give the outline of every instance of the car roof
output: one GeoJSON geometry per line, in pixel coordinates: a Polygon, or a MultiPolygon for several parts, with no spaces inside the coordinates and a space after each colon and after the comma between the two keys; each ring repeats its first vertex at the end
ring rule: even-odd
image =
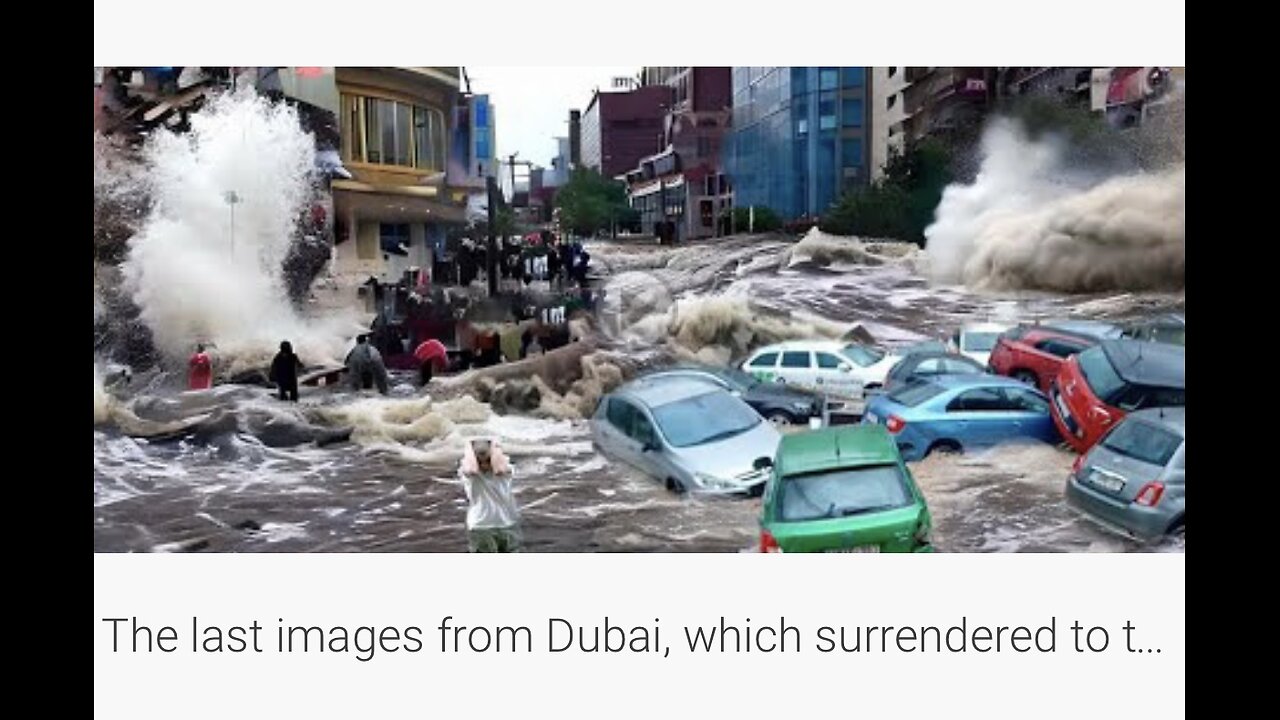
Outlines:
{"type": "Polygon", "coordinates": [[[763,347],[752,353],[752,356],[765,352],[773,352],[803,350],[816,350],[836,352],[851,345],[859,345],[866,346],[866,344],[852,341],[818,340],[793,340],[773,344],[763,347]]]}
{"type": "Polygon", "coordinates": [[[1043,336],[1050,336],[1068,338],[1086,342],[1092,345],[1100,342],[1100,338],[1095,335],[1070,329],[1043,324],[1026,323],[1018,326],[1014,329],[1020,331],[1018,337],[1013,339],[1020,341],[1025,341],[1027,336],[1034,333],[1043,336]]]}
{"type": "Polygon", "coordinates": [[[622,396],[639,402],[651,408],[716,391],[723,392],[723,388],[712,381],[684,376],[677,377],[670,376],[653,378],[641,377],[622,386],[615,391],[615,395],[622,396]]]}
{"type": "Polygon", "coordinates": [[[1134,417],[1175,430],[1179,435],[1185,435],[1185,407],[1170,407],[1168,408],[1148,408],[1131,413],[1126,417],[1134,417]]]}
{"type": "Polygon", "coordinates": [[[786,476],[839,468],[896,463],[900,458],[895,442],[882,425],[840,425],[819,430],[783,435],[777,450],[778,471],[781,476],[786,476]]]}
{"type": "Polygon", "coordinates": [[[1116,372],[1127,382],[1142,385],[1185,389],[1185,347],[1177,345],[1128,339],[1104,341],[1101,346],[1116,372]]]}
{"type": "Polygon", "coordinates": [[[1041,323],[1041,327],[1048,327],[1053,329],[1066,331],[1098,340],[1119,338],[1123,331],[1119,326],[1106,322],[1090,320],[1052,320],[1041,323]]]}
{"type": "Polygon", "coordinates": [[[1003,386],[1021,387],[1035,390],[1032,386],[1009,377],[990,374],[944,374],[931,377],[926,381],[947,389],[960,389],[972,387],[1003,386]]]}

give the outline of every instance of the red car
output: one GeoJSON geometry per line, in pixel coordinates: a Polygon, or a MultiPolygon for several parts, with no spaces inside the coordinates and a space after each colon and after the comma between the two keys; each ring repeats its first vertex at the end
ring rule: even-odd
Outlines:
{"type": "Polygon", "coordinates": [[[1067,358],[1097,344],[1101,340],[1081,333],[1039,325],[1021,325],[1001,335],[991,353],[988,362],[988,369],[993,373],[1008,376],[1033,385],[1047,393],[1050,384],[1059,372],[1067,358]]]}
{"type": "Polygon", "coordinates": [[[1128,413],[1145,408],[1185,407],[1185,347],[1126,339],[1106,341],[1067,360],[1049,390],[1052,418],[1064,440],[1079,452],[1084,453],[1128,413]]]}

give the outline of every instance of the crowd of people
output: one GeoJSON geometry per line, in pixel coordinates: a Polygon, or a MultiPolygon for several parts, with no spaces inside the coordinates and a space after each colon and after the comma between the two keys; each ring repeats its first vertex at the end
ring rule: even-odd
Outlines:
{"type": "MultiPolygon", "coordinates": [[[[496,260],[497,271],[501,280],[508,285],[527,285],[536,281],[549,282],[553,287],[560,288],[575,284],[581,287],[586,286],[590,255],[580,241],[562,242],[551,232],[543,231],[520,238],[507,238],[502,241],[496,260]]],[[[458,283],[465,287],[478,279],[484,279],[488,266],[488,249],[485,242],[463,239],[455,255],[458,283]]]]}

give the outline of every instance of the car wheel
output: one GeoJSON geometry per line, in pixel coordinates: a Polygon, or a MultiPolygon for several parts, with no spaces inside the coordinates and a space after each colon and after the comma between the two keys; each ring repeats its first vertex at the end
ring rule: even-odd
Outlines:
{"type": "Polygon", "coordinates": [[[687,491],[684,485],[680,480],[669,477],[666,481],[666,488],[673,493],[678,495],[682,495],[687,491]]]}
{"type": "Polygon", "coordinates": [[[1034,372],[1027,370],[1017,370],[1010,376],[1014,379],[1034,387],[1038,385],[1038,379],[1034,372]]]}
{"type": "Polygon", "coordinates": [[[797,423],[795,419],[788,413],[781,411],[775,411],[768,414],[766,418],[770,423],[776,427],[786,427],[797,423]]]}
{"type": "Polygon", "coordinates": [[[957,442],[949,440],[940,440],[931,445],[926,453],[926,457],[935,453],[948,456],[961,454],[962,448],[957,442]]]}

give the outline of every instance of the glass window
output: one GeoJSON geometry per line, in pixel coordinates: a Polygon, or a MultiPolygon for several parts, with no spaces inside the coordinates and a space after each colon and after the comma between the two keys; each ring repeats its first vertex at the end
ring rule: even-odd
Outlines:
{"type": "Polygon", "coordinates": [[[475,126],[481,128],[486,128],[489,126],[488,115],[488,104],[485,102],[477,102],[475,105],[475,126]]]}
{"type": "Polygon", "coordinates": [[[906,485],[904,476],[898,465],[893,464],[803,475],[784,478],[779,489],[779,508],[781,521],[799,521],[850,516],[905,507],[912,503],[912,496],[906,485]]]}
{"type": "Polygon", "coordinates": [[[845,167],[858,167],[863,164],[862,145],[862,138],[842,138],[842,165],[845,167]]]}
{"type": "Polygon", "coordinates": [[[618,429],[624,432],[630,431],[631,423],[631,418],[634,412],[634,408],[629,404],[624,401],[615,398],[610,400],[607,410],[607,417],[610,423],[618,429]]]}
{"type": "Polygon", "coordinates": [[[943,367],[943,371],[950,374],[981,374],[986,371],[982,366],[972,360],[956,358],[946,358],[941,360],[943,367]]]}
{"type": "Polygon", "coordinates": [[[942,372],[942,360],[937,358],[931,358],[921,361],[916,367],[914,372],[921,375],[930,374],[938,374],[942,372]]]}
{"type": "Polygon", "coordinates": [[[874,364],[884,358],[885,352],[862,345],[855,344],[851,344],[843,348],[842,354],[854,361],[858,366],[866,367],[874,364]]]}
{"type": "Polygon", "coordinates": [[[395,115],[394,146],[394,164],[404,166],[413,167],[413,161],[410,153],[411,149],[411,142],[412,106],[402,103],[394,103],[395,115]]]}
{"type": "Polygon", "coordinates": [[[819,90],[833,90],[837,88],[838,84],[838,73],[836,69],[832,68],[825,68],[820,70],[819,75],[819,90]]]}
{"type": "Polygon", "coordinates": [[[863,127],[864,106],[863,100],[859,98],[846,98],[842,100],[842,127],[863,127]]]}
{"type": "Polygon", "coordinates": [[[988,352],[992,350],[999,336],[1000,332],[967,332],[962,335],[963,346],[962,350],[976,352],[988,352]]]}
{"type": "Polygon", "coordinates": [[[1002,394],[993,388],[978,388],[961,393],[947,405],[947,412],[982,412],[1001,411],[1006,409],[1006,401],[1002,394]]]}
{"type": "Polygon", "coordinates": [[[914,407],[935,397],[944,391],[944,387],[928,382],[922,382],[907,386],[901,389],[889,394],[888,398],[892,401],[908,407],[914,407]]]}
{"type": "Polygon", "coordinates": [[[342,156],[344,160],[360,162],[364,161],[365,155],[364,149],[365,145],[361,122],[361,98],[350,95],[342,95],[341,100],[342,109],[341,126],[342,156]]]}
{"type": "Polygon", "coordinates": [[[1090,389],[1096,397],[1104,402],[1111,402],[1126,387],[1126,383],[1116,372],[1101,346],[1095,346],[1077,356],[1081,371],[1090,389]]]}
{"type": "Polygon", "coordinates": [[[836,103],[833,95],[828,93],[820,99],[818,108],[819,112],[819,130],[825,130],[834,129],[836,126],[836,103]]]}
{"type": "Polygon", "coordinates": [[[810,368],[810,354],[806,351],[791,351],[782,353],[782,358],[781,367],[788,368],[810,368]]]}
{"type": "Polygon", "coordinates": [[[841,360],[834,355],[820,352],[816,354],[819,369],[838,369],[841,364],[841,360]]]}
{"type": "Polygon", "coordinates": [[[381,117],[384,111],[384,106],[390,104],[383,101],[368,98],[365,103],[366,162],[375,163],[385,163],[382,151],[383,141],[381,117]]]}
{"type": "Polygon", "coordinates": [[[846,67],[842,69],[843,80],[842,84],[844,88],[855,88],[864,86],[865,68],[861,67],[846,67]]]}
{"type": "Polygon", "coordinates": [[[1148,463],[1161,466],[1166,465],[1183,442],[1183,438],[1164,428],[1138,420],[1131,419],[1123,422],[1104,438],[1102,442],[1103,446],[1119,454],[1148,463]]]}
{"type": "Polygon", "coordinates": [[[670,444],[675,447],[689,447],[725,439],[747,431],[763,421],[759,415],[746,404],[732,395],[721,390],[711,392],[659,406],[653,409],[655,421],[670,444]]]}
{"type": "Polygon", "coordinates": [[[774,352],[762,354],[750,363],[750,367],[775,367],[779,353],[774,352]]]}
{"type": "Polygon", "coordinates": [[[1029,412],[1046,415],[1050,414],[1047,400],[1037,393],[1028,389],[1012,388],[1005,388],[1004,393],[1008,399],[1010,411],[1029,412]]]}

